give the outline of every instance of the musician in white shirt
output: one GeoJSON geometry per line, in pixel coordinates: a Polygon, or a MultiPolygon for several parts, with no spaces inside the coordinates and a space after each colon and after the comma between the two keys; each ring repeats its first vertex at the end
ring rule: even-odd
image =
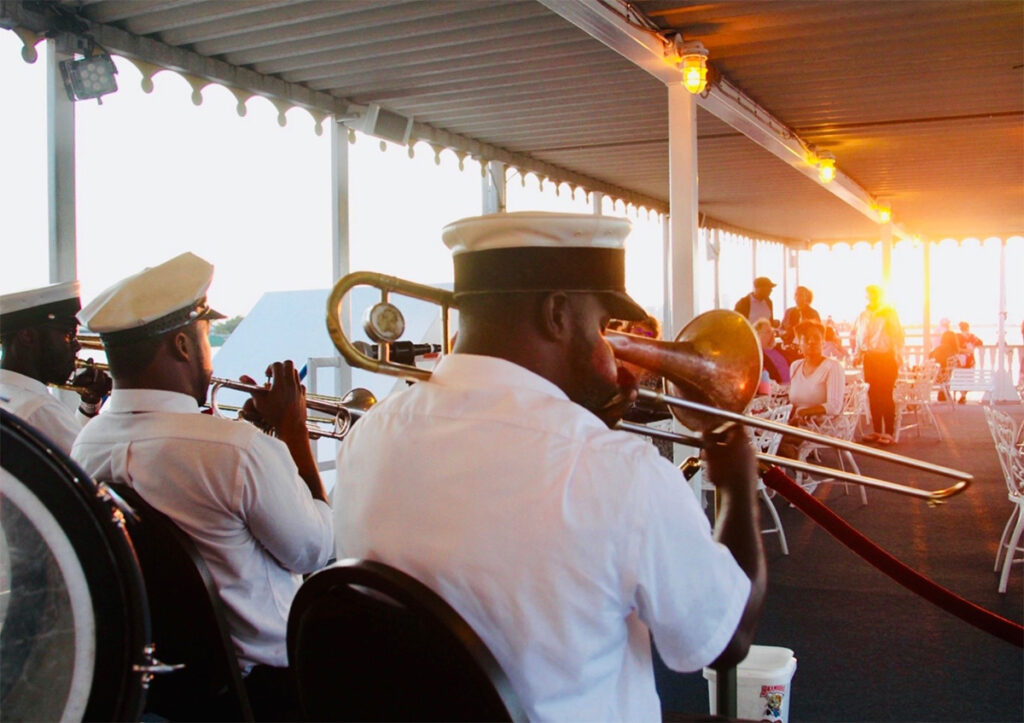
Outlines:
{"type": "Polygon", "coordinates": [[[630,381],[621,376],[603,331],[610,319],[642,319],[647,314],[623,292],[623,239],[630,227],[625,219],[564,214],[508,213],[462,220],[446,227],[443,237],[454,253],[456,298],[460,307],[458,344],[428,379],[383,400],[360,420],[341,447],[334,501],[339,556],[367,557],[401,568],[438,592],[471,624],[500,662],[531,720],[662,720],[652,667],[651,634],[665,663],[677,670],[697,670],[715,660],[738,662],[746,654],[763,602],[765,571],[758,524],[753,457],[744,431],[735,427],[708,451],[708,473],[727,499],[715,538],[697,501],[677,469],[642,438],[608,428],[628,409],[636,389],[610,408],[604,406],[630,381]]]}
{"type": "Polygon", "coordinates": [[[4,352],[0,365],[0,406],[34,427],[48,437],[61,452],[68,453],[76,436],[88,420],[96,415],[112,384],[108,375],[94,367],[77,374],[70,384],[80,389],[80,403],[75,413],[49,392],[47,385],[66,384],[75,371],[76,355],[81,348],[77,338],[78,322],[74,315],[81,309],[78,281],[61,283],[0,296],[0,344],[4,352]]]}
{"type": "Polygon", "coordinates": [[[214,267],[188,252],[113,285],[80,313],[81,322],[102,335],[115,385],[108,410],[86,427],[76,441],[71,454],[94,479],[127,484],[189,534],[209,567],[227,611],[228,623],[254,712],[260,720],[283,720],[295,715],[297,705],[286,654],[286,622],[291,603],[304,575],[325,566],[334,547],[331,513],[311,448],[305,423],[305,393],[292,362],[275,363],[266,371],[273,379],[266,390],[254,394],[247,407],[275,431],[275,439],[250,424],[200,414],[213,372],[208,338],[209,320],[224,317],[211,309],[205,300],[214,267]]]}

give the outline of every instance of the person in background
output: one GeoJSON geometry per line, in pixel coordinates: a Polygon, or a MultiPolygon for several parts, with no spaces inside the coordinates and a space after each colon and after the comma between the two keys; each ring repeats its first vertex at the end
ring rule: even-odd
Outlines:
{"type": "Polygon", "coordinates": [[[790,384],[790,363],[776,346],[775,330],[768,319],[758,319],[753,325],[761,346],[763,358],[762,366],[764,370],[768,372],[771,380],[779,384],[786,385],[790,384]]]}
{"type": "Polygon", "coordinates": [[[305,575],[328,564],[334,545],[332,516],[307,433],[305,391],[291,361],[273,363],[266,373],[273,380],[245,403],[245,415],[274,430],[275,438],[247,423],[201,414],[212,375],[211,351],[208,338],[210,320],[225,317],[209,307],[206,297],[214,267],[193,254],[186,253],[123,280],[103,292],[79,313],[79,319],[103,339],[115,385],[107,410],[83,429],[70,454],[94,479],[130,485],[148,503],[171,518],[194,542],[209,567],[226,610],[228,627],[257,720],[295,720],[298,704],[286,652],[286,623],[291,602],[305,575]]]}
{"type": "Polygon", "coordinates": [[[904,331],[895,309],[884,302],[883,288],[870,284],[866,289],[867,304],[856,320],[853,330],[855,342],[855,359],[863,365],[864,380],[868,385],[868,396],[873,432],[863,436],[864,441],[887,445],[892,444],[895,431],[895,407],[893,392],[898,374],[904,343],[904,331]]]}
{"type": "MultiPolygon", "coordinates": [[[[929,354],[929,358],[939,365],[940,371],[936,381],[943,382],[949,379],[952,369],[959,366],[959,355],[960,349],[957,335],[950,329],[950,321],[947,317],[939,321],[940,339],[939,343],[929,354]]],[[[938,401],[945,401],[946,397],[944,392],[940,389],[938,393],[938,401]]]]}
{"type": "Polygon", "coordinates": [[[789,400],[793,405],[791,420],[797,422],[805,418],[823,415],[833,416],[841,412],[845,385],[845,375],[839,362],[823,354],[825,327],[818,322],[806,321],[796,325],[795,334],[803,356],[792,364],[790,374],[789,400]]]}
{"type": "Polygon", "coordinates": [[[772,301],[770,297],[773,289],[777,285],[766,277],[756,277],[753,283],[753,291],[739,300],[734,307],[735,311],[746,317],[751,324],[762,318],[767,319],[773,327],[777,322],[774,317],[772,301]]]}
{"type": "Polygon", "coordinates": [[[42,432],[65,454],[69,453],[75,438],[86,422],[97,414],[104,399],[111,389],[110,376],[92,366],[73,377],[70,384],[80,389],[80,404],[74,413],[48,392],[47,385],[66,384],[75,370],[76,356],[81,347],[77,338],[78,322],[75,315],[81,308],[78,281],[61,283],[0,296],[0,344],[3,354],[0,364],[0,406],[42,432]]]}
{"type": "Polygon", "coordinates": [[[820,313],[811,306],[814,297],[812,291],[804,286],[797,286],[794,295],[795,306],[786,309],[781,323],[781,338],[784,344],[790,345],[795,342],[795,330],[797,325],[804,321],[810,321],[821,322],[820,313]]]}
{"type": "MultiPolygon", "coordinates": [[[[791,365],[791,378],[788,394],[789,401],[793,406],[789,423],[798,426],[804,426],[808,420],[825,416],[834,416],[841,413],[844,401],[845,375],[841,365],[834,359],[824,356],[824,343],[825,327],[818,322],[806,321],[797,325],[795,332],[797,342],[803,356],[791,365]]],[[[780,445],[780,455],[795,458],[800,443],[799,439],[786,435],[780,445]]]]}
{"type": "Polygon", "coordinates": [[[438,592],[479,634],[511,681],[530,721],[662,720],[655,683],[651,639],[669,668],[692,672],[716,659],[726,664],[745,657],[763,602],[765,574],[753,453],[745,431],[739,425],[709,440],[706,473],[725,498],[714,536],[699,503],[675,467],[639,436],[612,429],[636,394],[629,373],[620,370],[604,331],[610,319],[642,320],[647,314],[624,292],[624,241],[630,221],[606,216],[518,212],[463,219],[445,227],[442,238],[453,254],[459,333],[455,352],[442,358],[429,379],[390,395],[365,414],[340,446],[334,502],[339,557],[367,557],[399,568],[438,592]]]}
{"type": "Polygon", "coordinates": [[[842,345],[841,340],[834,326],[829,326],[825,325],[824,331],[823,353],[829,357],[838,360],[841,364],[845,362],[848,357],[847,351],[842,345]]]}
{"type": "MultiPolygon", "coordinates": [[[[957,341],[959,346],[958,363],[961,368],[973,368],[976,364],[975,350],[983,346],[982,340],[971,332],[969,323],[965,321],[960,321],[958,325],[959,331],[957,335],[957,341]]],[[[957,403],[962,404],[966,404],[966,391],[962,391],[957,403]]]]}

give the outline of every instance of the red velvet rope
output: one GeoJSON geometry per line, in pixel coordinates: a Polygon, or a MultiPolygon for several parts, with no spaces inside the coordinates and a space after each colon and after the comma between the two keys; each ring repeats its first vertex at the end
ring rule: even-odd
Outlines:
{"type": "Polygon", "coordinates": [[[835,538],[869,563],[914,593],[981,630],[985,631],[1018,647],[1024,647],[1024,627],[983,608],[959,596],[929,579],[895,558],[872,542],[806,491],[780,469],[772,466],[763,475],[764,484],[777,492],[821,526],[835,538]]]}

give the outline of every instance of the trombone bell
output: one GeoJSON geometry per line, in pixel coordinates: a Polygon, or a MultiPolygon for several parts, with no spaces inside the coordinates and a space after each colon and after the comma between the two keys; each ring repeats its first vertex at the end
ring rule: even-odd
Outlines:
{"type": "MultiPolygon", "coordinates": [[[[688,323],[672,342],[641,337],[614,331],[605,332],[617,359],[645,368],[664,377],[669,395],[731,412],[742,413],[756,393],[762,370],[760,345],[755,333],[745,317],[735,311],[719,309],[700,314],[688,323]]],[[[704,413],[670,405],[673,415],[688,429],[704,431],[719,425],[721,420],[704,413]]]]}

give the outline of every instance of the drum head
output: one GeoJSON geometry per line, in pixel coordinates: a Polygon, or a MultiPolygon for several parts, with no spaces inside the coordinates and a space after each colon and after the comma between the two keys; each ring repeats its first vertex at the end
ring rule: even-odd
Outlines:
{"type": "Polygon", "coordinates": [[[145,664],[149,632],[149,618],[141,575],[130,541],[119,521],[121,512],[78,467],[29,426],[4,411],[0,436],[0,645],[0,716],[6,720],[134,720],[141,714],[145,696],[141,673],[133,667],[145,664]]]}

